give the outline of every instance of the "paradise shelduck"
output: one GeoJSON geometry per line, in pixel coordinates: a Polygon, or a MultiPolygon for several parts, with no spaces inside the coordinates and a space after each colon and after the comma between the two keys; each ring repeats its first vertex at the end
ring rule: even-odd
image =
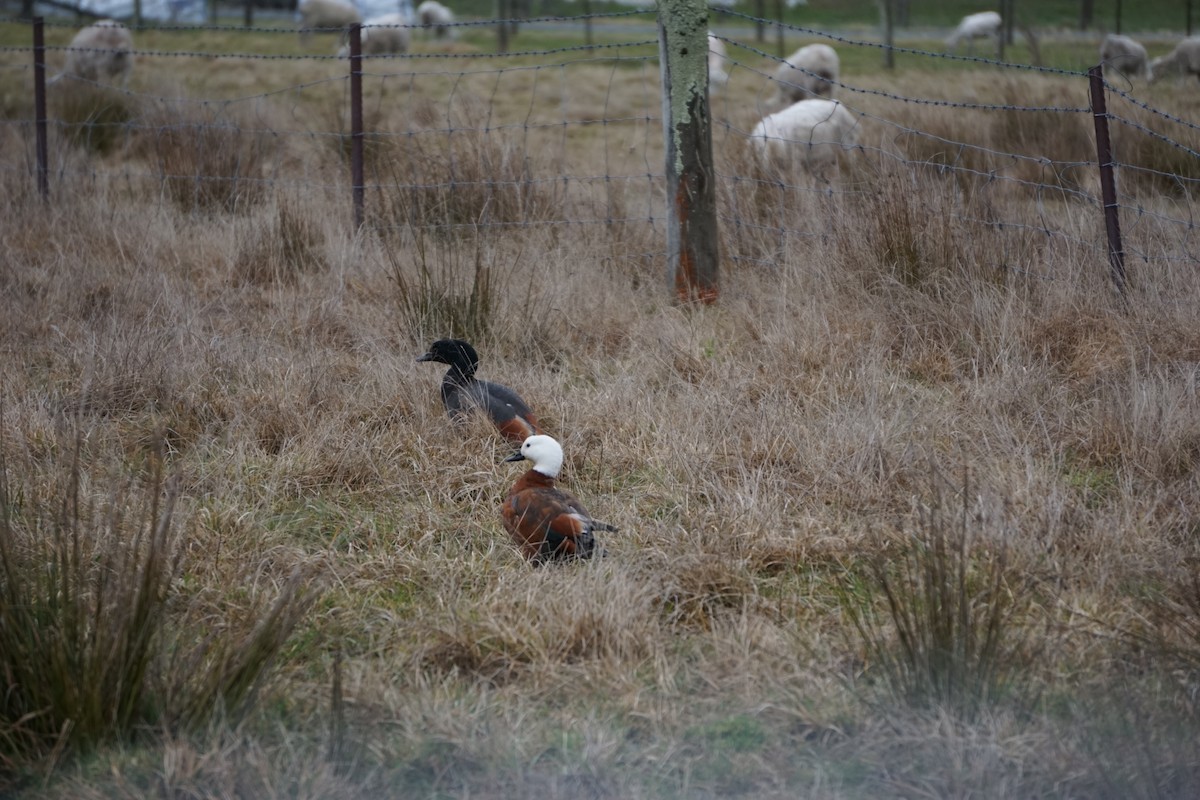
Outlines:
{"type": "Polygon", "coordinates": [[[488,416],[505,438],[514,443],[521,443],[529,436],[542,433],[537,418],[522,398],[511,389],[503,385],[477,379],[474,375],[480,362],[475,349],[466,341],[455,339],[444,339],[433,342],[427,353],[418,358],[417,362],[435,362],[450,365],[441,386],[443,404],[452,418],[459,418],[475,409],[480,409],[488,416]]]}
{"type": "Polygon", "coordinates": [[[519,451],[505,461],[531,460],[534,464],[512,487],[502,507],[503,524],[526,559],[538,565],[552,560],[582,559],[592,556],[597,549],[594,533],[598,531],[617,531],[615,527],[592,518],[575,497],[555,487],[555,481],[563,461],[563,451],[557,440],[545,435],[536,435],[526,438],[519,451]]]}

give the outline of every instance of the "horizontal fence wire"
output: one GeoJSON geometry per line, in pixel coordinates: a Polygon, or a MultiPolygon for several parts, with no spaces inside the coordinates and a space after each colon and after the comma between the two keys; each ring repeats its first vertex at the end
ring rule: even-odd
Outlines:
{"type": "MultiPolygon", "coordinates": [[[[1030,65],[906,46],[889,48],[924,78],[875,68],[888,44],[713,8],[717,52],[709,58],[728,78],[710,89],[724,256],[731,264],[770,265],[831,235],[829,219],[878,202],[879,186],[907,186],[913,214],[937,215],[978,233],[996,270],[1047,279],[1059,277],[1038,258],[1050,246],[1106,257],[1086,71],[1030,65]],[[835,47],[846,67],[824,86],[854,117],[855,137],[844,148],[802,132],[763,134],[763,120],[785,106],[784,93],[818,75],[804,68],[787,72],[786,60],[753,37],[753,25],[780,32],[793,47],[818,41],[835,47]],[[814,154],[835,151],[832,165],[817,164],[814,154]]],[[[389,236],[417,230],[519,232],[556,228],[639,231],[627,258],[640,262],[665,256],[666,205],[657,39],[653,12],[635,11],[512,20],[456,20],[444,38],[413,24],[405,52],[364,53],[362,64],[367,228],[389,236]],[[500,53],[495,38],[500,25],[520,26],[500,53]],[[583,44],[584,26],[604,24],[583,44]]],[[[299,195],[349,209],[349,61],[339,55],[344,28],[301,29],[274,21],[264,26],[154,24],[131,27],[133,72],[123,81],[71,70],[72,60],[107,57],[111,51],[71,42],[79,25],[63,20],[46,22],[47,45],[53,182],[117,201],[169,204],[188,213],[243,209],[273,197],[299,195]]],[[[1193,196],[1200,190],[1200,127],[1188,119],[1194,108],[1156,107],[1134,86],[1107,83],[1128,255],[1148,266],[1195,268],[1193,196]]],[[[1,19],[0,183],[27,187],[33,179],[33,48],[30,22],[1,19]]]]}

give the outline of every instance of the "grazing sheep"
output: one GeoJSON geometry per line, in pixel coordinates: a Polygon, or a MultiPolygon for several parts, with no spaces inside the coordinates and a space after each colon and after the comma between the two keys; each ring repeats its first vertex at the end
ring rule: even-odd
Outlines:
{"type": "Polygon", "coordinates": [[[973,54],[974,40],[982,38],[995,38],[998,48],[1001,33],[1002,21],[1001,15],[993,11],[985,11],[964,16],[955,30],[945,41],[945,46],[948,51],[957,52],[962,41],[967,40],[968,54],[973,54]]]}
{"type": "Polygon", "coordinates": [[[433,35],[437,38],[447,38],[451,32],[449,27],[454,21],[454,14],[449,8],[436,0],[424,0],[417,7],[417,17],[421,26],[427,29],[432,29],[433,35]]]}
{"type": "Polygon", "coordinates": [[[63,70],[48,83],[53,83],[68,75],[94,82],[105,81],[125,85],[133,68],[133,42],[131,32],[125,27],[112,19],[104,19],[82,29],[74,36],[69,45],[63,70]]]}
{"type": "Polygon", "coordinates": [[[751,142],[762,166],[788,166],[794,155],[799,155],[805,168],[812,174],[821,176],[830,165],[835,165],[839,151],[853,148],[857,141],[859,132],[858,119],[838,101],[821,98],[813,98],[800,101],[760,120],[751,133],[751,142]]]}
{"type": "Polygon", "coordinates": [[[1148,69],[1148,80],[1153,81],[1157,80],[1163,75],[1173,72],[1180,72],[1200,76],[1200,36],[1183,39],[1169,54],[1156,58],[1150,62],[1148,69]]]}
{"type": "MultiPolygon", "coordinates": [[[[360,33],[362,54],[367,55],[394,54],[402,54],[408,51],[411,37],[406,16],[400,13],[389,13],[370,18],[364,22],[360,33]]],[[[338,57],[344,58],[349,56],[349,44],[345,44],[338,50],[338,57]]]]}
{"type": "Polygon", "coordinates": [[[801,47],[777,68],[774,75],[776,93],[773,101],[774,105],[785,105],[816,96],[831,98],[834,92],[835,82],[839,79],[840,63],[838,55],[832,47],[818,43],[801,47]]]}
{"type": "Polygon", "coordinates": [[[1100,49],[1100,60],[1127,77],[1149,78],[1148,58],[1146,48],[1131,37],[1115,34],[1107,34],[1101,44],[1100,49]]]}
{"type": "Polygon", "coordinates": [[[362,22],[361,14],[355,6],[341,0],[303,0],[298,9],[300,34],[303,41],[312,29],[345,28],[353,24],[362,22]]]}
{"type": "Polygon", "coordinates": [[[728,81],[729,76],[724,67],[727,55],[725,46],[723,41],[710,32],[708,36],[708,68],[710,88],[718,89],[724,86],[728,81]]]}

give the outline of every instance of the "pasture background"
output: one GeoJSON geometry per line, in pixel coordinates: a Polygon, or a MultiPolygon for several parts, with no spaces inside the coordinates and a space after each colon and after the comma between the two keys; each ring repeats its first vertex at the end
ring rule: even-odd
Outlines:
{"type": "MultiPolygon", "coordinates": [[[[40,663],[71,618],[51,583],[28,656],[68,700],[22,717],[9,689],[0,726],[0,791],[20,796],[873,797],[1194,797],[1200,784],[1197,536],[1200,348],[1193,215],[1197,105],[1194,78],[1111,86],[1131,287],[1123,300],[1110,287],[1084,77],[1100,37],[1073,33],[1041,40],[1044,71],[1025,69],[1030,53],[1018,42],[1006,65],[933,56],[961,3],[928,12],[891,73],[865,35],[877,13],[867,4],[810,4],[813,21],[862,29],[839,35],[844,102],[863,117],[863,137],[830,183],[758,169],[744,135],[767,108],[773,62],[734,18],[731,84],[713,101],[724,262],[717,306],[678,308],[666,288],[658,70],[650,16],[612,19],[586,52],[578,29],[521,29],[511,54],[495,57],[493,31],[466,27],[451,44],[418,39],[412,59],[372,59],[367,66],[368,223],[358,235],[350,227],[345,63],[331,59],[335,39],[268,30],[137,30],[139,61],[127,92],[69,85],[53,95],[51,202],[42,204],[33,185],[28,26],[4,23],[0,92],[3,395],[5,635],[17,629],[13,564],[35,577],[76,561],[84,601],[119,591],[82,630],[87,663],[40,663]],[[519,470],[487,425],[450,426],[436,399],[441,370],[415,361],[432,338],[456,334],[477,344],[484,376],[517,387],[567,449],[567,486],[622,533],[605,536],[608,557],[560,569],[530,570],[505,541],[496,509],[519,470]],[[90,645],[104,629],[140,630],[121,613],[123,596],[152,611],[155,635],[137,703],[85,727],[88,688],[107,690],[113,656],[90,645]],[[160,497],[176,498],[163,561],[124,561],[160,497]],[[164,576],[155,592],[137,593],[145,574],[164,576]]],[[[1075,3],[1037,5],[1042,30],[1073,24],[1075,3]]],[[[1177,37],[1166,3],[1138,9],[1177,37]]],[[[1152,55],[1168,51],[1175,36],[1147,38],[1152,55]]],[[[49,29],[52,46],[71,38],[66,26],[49,29]]]]}

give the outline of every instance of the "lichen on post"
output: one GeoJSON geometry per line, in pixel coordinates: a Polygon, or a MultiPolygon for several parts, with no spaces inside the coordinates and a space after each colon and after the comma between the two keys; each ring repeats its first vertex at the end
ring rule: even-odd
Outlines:
{"type": "Polygon", "coordinates": [[[718,243],[712,146],[711,118],[708,95],[708,8],[704,0],[658,0],[659,49],[663,92],[663,118],[668,204],[668,278],[680,302],[714,303],[718,296],[718,243]]]}

